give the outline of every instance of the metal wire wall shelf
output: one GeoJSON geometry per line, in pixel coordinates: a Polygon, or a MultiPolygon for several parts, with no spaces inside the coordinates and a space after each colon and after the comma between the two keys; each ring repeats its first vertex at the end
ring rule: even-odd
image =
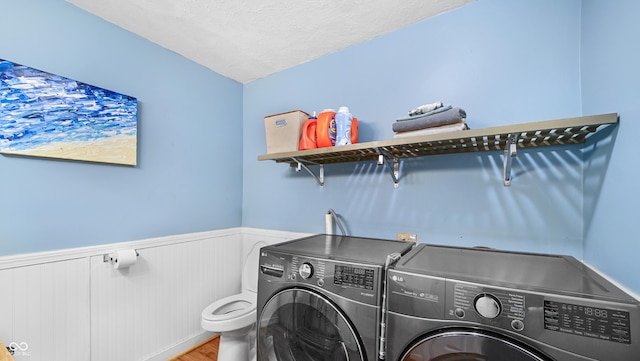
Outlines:
{"type": "Polygon", "coordinates": [[[504,154],[504,185],[509,186],[511,182],[511,168],[512,160],[517,154],[517,148],[529,148],[583,143],[604,125],[618,124],[618,113],[605,114],[519,124],[461,131],[442,134],[420,136],[408,138],[399,138],[341,146],[299,151],[268,154],[258,156],[258,160],[272,160],[278,163],[288,163],[299,171],[303,169],[310,173],[320,185],[324,186],[324,165],[339,163],[373,161],[388,168],[394,182],[394,187],[398,188],[399,174],[399,160],[416,157],[444,154],[502,150],[504,154]],[[313,172],[312,167],[318,167],[318,173],[313,172]]]}

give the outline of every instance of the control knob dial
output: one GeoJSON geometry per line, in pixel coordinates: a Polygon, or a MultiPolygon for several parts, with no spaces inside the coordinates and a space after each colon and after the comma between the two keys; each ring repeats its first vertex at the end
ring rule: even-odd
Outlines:
{"type": "Polygon", "coordinates": [[[496,297],[490,294],[482,294],[477,296],[474,302],[475,309],[481,316],[486,318],[491,319],[498,317],[501,311],[501,307],[500,303],[496,297]]]}
{"type": "Polygon", "coordinates": [[[301,264],[298,271],[299,275],[304,279],[306,279],[310,278],[313,274],[313,267],[310,263],[306,262],[302,264],[301,264]]]}

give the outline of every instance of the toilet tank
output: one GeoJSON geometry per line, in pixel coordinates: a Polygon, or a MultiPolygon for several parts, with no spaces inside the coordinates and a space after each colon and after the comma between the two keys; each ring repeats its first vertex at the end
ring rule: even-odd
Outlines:
{"type": "Polygon", "coordinates": [[[268,245],[265,241],[258,241],[252,245],[244,259],[242,277],[242,291],[244,292],[249,291],[257,293],[258,271],[259,267],[260,251],[261,248],[268,245]]]}

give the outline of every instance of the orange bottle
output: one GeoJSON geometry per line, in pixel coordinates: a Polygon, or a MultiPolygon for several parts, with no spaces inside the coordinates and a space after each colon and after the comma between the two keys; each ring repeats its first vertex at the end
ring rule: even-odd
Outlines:
{"type": "Polygon", "coordinates": [[[321,112],[317,115],[316,138],[317,148],[329,147],[333,146],[335,142],[335,116],[336,112],[331,109],[326,109],[321,112]],[[331,136],[331,130],[333,126],[334,131],[333,142],[331,136]]]}
{"type": "Polygon", "coordinates": [[[315,116],[311,116],[303,125],[302,131],[299,143],[299,150],[313,149],[317,148],[316,133],[317,123],[317,119],[315,116]]]}
{"type": "Polygon", "coordinates": [[[358,142],[358,122],[357,118],[353,117],[351,127],[351,131],[350,136],[351,140],[351,144],[357,144],[358,142]]]}

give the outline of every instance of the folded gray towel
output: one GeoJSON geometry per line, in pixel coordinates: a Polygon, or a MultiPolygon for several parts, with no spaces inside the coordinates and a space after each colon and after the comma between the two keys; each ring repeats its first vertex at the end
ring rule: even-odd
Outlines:
{"type": "Polygon", "coordinates": [[[467,125],[464,121],[460,121],[462,122],[452,124],[433,127],[412,131],[402,132],[395,133],[394,138],[414,137],[419,136],[440,134],[461,131],[469,129],[467,125]]]}
{"type": "Polygon", "coordinates": [[[430,115],[418,116],[413,117],[414,119],[402,121],[398,121],[393,124],[392,128],[394,132],[403,132],[416,130],[439,126],[456,123],[466,118],[466,113],[463,109],[456,107],[443,112],[430,115]]]}

